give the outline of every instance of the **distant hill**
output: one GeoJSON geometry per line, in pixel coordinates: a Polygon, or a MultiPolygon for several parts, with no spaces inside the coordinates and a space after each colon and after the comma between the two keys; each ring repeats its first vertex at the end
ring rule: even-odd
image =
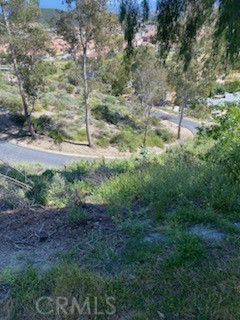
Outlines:
{"type": "Polygon", "coordinates": [[[40,21],[45,24],[52,25],[54,25],[56,20],[59,18],[59,13],[57,9],[43,8],[41,8],[42,14],[40,18],[40,21]]]}

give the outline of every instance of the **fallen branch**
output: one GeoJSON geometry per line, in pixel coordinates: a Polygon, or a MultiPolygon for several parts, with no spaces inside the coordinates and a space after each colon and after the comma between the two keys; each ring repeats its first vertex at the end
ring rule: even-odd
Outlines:
{"type": "Polygon", "coordinates": [[[10,177],[1,173],[0,172],[0,177],[1,177],[7,181],[8,181],[28,191],[32,190],[31,189],[31,186],[28,185],[20,181],[10,177]]]}

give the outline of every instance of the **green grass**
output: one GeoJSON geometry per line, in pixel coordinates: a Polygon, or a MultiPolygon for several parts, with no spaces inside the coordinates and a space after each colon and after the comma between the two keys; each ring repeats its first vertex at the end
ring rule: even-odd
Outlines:
{"type": "MultiPolygon", "coordinates": [[[[83,303],[87,297],[94,302],[94,297],[98,299],[100,309],[106,312],[110,308],[105,299],[112,296],[115,314],[110,316],[94,314],[94,305],[91,309],[91,319],[123,319],[140,320],[165,318],[166,319],[201,320],[240,319],[239,290],[239,259],[240,231],[233,224],[240,221],[239,183],[229,173],[224,164],[215,163],[205,157],[207,145],[204,141],[202,147],[198,142],[193,149],[192,144],[174,149],[159,157],[155,158],[108,161],[77,162],[67,166],[64,170],[54,169],[43,172],[40,167],[35,175],[33,169],[26,171],[28,178],[34,181],[33,193],[28,196],[32,199],[42,193],[39,202],[44,201],[48,205],[66,208],[73,227],[87,217],[87,213],[82,206],[73,205],[80,200],[82,204],[86,201],[83,190],[89,195],[87,201],[94,205],[108,207],[108,214],[112,219],[106,229],[97,229],[93,228],[82,235],[81,242],[77,243],[68,252],[58,256],[59,263],[42,274],[32,266],[20,273],[13,273],[7,270],[0,275],[0,285],[11,286],[11,319],[80,319],[77,313],[70,315],[57,315],[53,304],[45,305],[46,309],[53,306],[53,313],[44,318],[37,314],[35,305],[40,296],[47,296],[56,301],[57,297],[65,297],[68,303],[67,310],[71,312],[71,302],[74,297],[83,303]],[[221,232],[225,237],[220,241],[211,241],[191,231],[193,227],[200,225],[221,232]]],[[[207,150],[214,150],[209,142],[207,150]]]]}

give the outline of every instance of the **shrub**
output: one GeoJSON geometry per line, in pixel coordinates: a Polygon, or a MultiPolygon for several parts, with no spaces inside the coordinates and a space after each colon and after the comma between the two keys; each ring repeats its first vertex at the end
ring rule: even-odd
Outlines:
{"type": "Polygon", "coordinates": [[[160,119],[159,118],[155,116],[151,116],[151,122],[153,126],[158,126],[160,122],[160,119]]]}
{"type": "Polygon", "coordinates": [[[230,175],[235,179],[240,180],[240,163],[239,159],[240,143],[240,110],[239,106],[229,106],[227,114],[219,119],[219,124],[211,127],[206,130],[203,134],[205,138],[203,142],[210,137],[216,141],[215,146],[209,150],[206,154],[205,158],[209,161],[209,160],[219,164],[224,165],[230,175]]]}
{"type": "Polygon", "coordinates": [[[190,106],[190,108],[187,108],[186,111],[186,115],[188,116],[192,116],[199,119],[203,119],[209,117],[211,114],[210,109],[208,105],[204,103],[197,103],[195,104],[190,106]]]}
{"type": "Polygon", "coordinates": [[[86,129],[78,129],[77,131],[76,140],[82,142],[87,141],[87,138],[86,129]]]}
{"type": "Polygon", "coordinates": [[[57,111],[64,111],[65,110],[65,106],[60,104],[59,105],[55,105],[57,106],[55,107],[57,111]]]}
{"type": "Polygon", "coordinates": [[[232,93],[240,91],[240,81],[238,80],[234,80],[236,81],[230,81],[226,82],[225,87],[226,85],[226,91],[232,93]]]}
{"type": "Polygon", "coordinates": [[[210,91],[210,97],[215,97],[213,96],[223,94],[225,93],[227,89],[226,88],[223,84],[218,83],[214,83],[211,88],[210,91]]]}
{"type": "Polygon", "coordinates": [[[16,209],[19,208],[24,207],[27,205],[25,195],[22,189],[17,187],[3,180],[1,180],[0,183],[0,210],[16,209]]]}
{"type": "Polygon", "coordinates": [[[96,105],[98,106],[94,107],[92,111],[94,116],[97,120],[103,120],[109,123],[116,125],[122,118],[121,114],[117,111],[112,108],[108,105],[96,105]]]}
{"type": "Polygon", "coordinates": [[[82,83],[81,72],[82,74],[81,68],[79,64],[73,63],[71,67],[69,68],[67,78],[69,84],[76,87],[76,86],[80,86],[82,83]]]}
{"type": "Polygon", "coordinates": [[[53,122],[51,118],[45,115],[43,115],[36,119],[34,118],[32,119],[34,127],[37,133],[42,134],[44,134],[50,130],[52,130],[53,126],[54,126],[53,122]]]}
{"type": "Polygon", "coordinates": [[[125,151],[129,150],[131,152],[135,152],[141,145],[141,137],[138,136],[140,135],[135,134],[130,131],[129,132],[123,131],[121,132],[116,134],[111,138],[110,143],[115,146],[121,151],[125,151]]]}
{"type": "Polygon", "coordinates": [[[67,188],[67,182],[65,178],[59,173],[57,173],[53,175],[53,176],[49,181],[48,187],[47,198],[46,196],[48,205],[53,205],[59,207],[65,206],[67,203],[67,198],[66,194],[67,188]]]}
{"type": "Polygon", "coordinates": [[[67,209],[67,211],[69,216],[69,220],[73,223],[78,223],[84,219],[86,218],[84,211],[82,207],[77,207],[73,206],[75,207],[71,207],[67,209]]]}
{"type": "Polygon", "coordinates": [[[42,65],[44,72],[44,73],[46,76],[53,75],[57,74],[58,70],[58,69],[53,63],[47,62],[43,62],[43,67],[42,65]]]}
{"type": "Polygon", "coordinates": [[[73,94],[74,90],[74,87],[70,85],[66,87],[66,92],[69,94],[73,94]]]}
{"type": "Polygon", "coordinates": [[[231,212],[239,209],[239,201],[236,196],[240,191],[240,185],[232,184],[229,175],[225,172],[223,167],[217,166],[210,163],[204,164],[199,164],[188,162],[184,162],[168,163],[168,158],[163,165],[155,163],[146,163],[145,169],[131,173],[127,173],[116,178],[111,179],[100,191],[101,197],[108,202],[114,207],[136,205],[136,202],[147,206],[151,205],[157,216],[168,210],[180,207],[184,207],[195,204],[199,208],[212,208],[215,210],[222,210],[226,212],[231,212]]]}
{"type": "Polygon", "coordinates": [[[24,126],[26,122],[26,117],[24,115],[20,114],[14,114],[12,117],[14,121],[15,121],[17,125],[24,126]]]}
{"type": "Polygon", "coordinates": [[[166,128],[162,127],[160,127],[156,129],[155,132],[157,136],[161,137],[162,141],[166,142],[164,143],[168,143],[172,141],[173,141],[173,134],[170,133],[172,132],[169,132],[166,128]]]}
{"type": "Polygon", "coordinates": [[[73,63],[74,62],[70,61],[66,63],[64,67],[64,70],[68,70],[71,69],[72,65],[73,67],[73,63]]]}
{"type": "Polygon", "coordinates": [[[152,134],[148,135],[146,141],[146,145],[149,147],[156,147],[163,148],[164,146],[163,139],[162,141],[161,137],[158,136],[154,134],[150,135],[152,134]]]}
{"type": "Polygon", "coordinates": [[[102,148],[107,148],[109,145],[109,140],[103,137],[100,137],[102,138],[98,138],[96,141],[96,144],[102,148]]]}
{"type": "Polygon", "coordinates": [[[68,137],[70,136],[66,134],[64,130],[60,129],[53,129],[48,133],[49,137],[53,139],[55,144],[60,144],[62,143],[64,139],[68,139],[72,137],[68,137]]]}
{"type": "Polygon", "coordinates": [[[0,106],[3,106],[8,108],[11,113],[17,113],[21,111],[23,107],[21,99],[16,97],[16,95],[9,92],[5,92],[1,91],[0,94],[0,106]]]}
{"type": "Polygon", "coordinates": [[[96,125],[99,129],[102,129],[106,128],[106,123],[103,121],[98,121],[96,125]]]}
{"type": "Polygon", "coordinates": [[[110,96],[106,96],[103,101],[103,103],[110,104],[116,104],[117,100],[116,97],[112,96],[108,95],[110,96]]]}

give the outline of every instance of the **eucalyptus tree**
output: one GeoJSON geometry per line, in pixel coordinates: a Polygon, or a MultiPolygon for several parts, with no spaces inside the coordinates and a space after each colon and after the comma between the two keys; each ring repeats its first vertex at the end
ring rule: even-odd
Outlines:
{"type": "Polygon", "coordinates": [[[2,38],[8,46],[8,53],[12,62],[18,85],[23,105],[23,111],[27,121],[28,129],[33,139],[37,137],[33,125],[31,116],[34,109],[35,102],[39,95],[41,88],[43,85],[43,76],[42,59],[47,50],[48,36],[42,28],[38,21],[41,12],[39,8],[37,0],[0,0],[0,17],[1,21],[0,28],[2,38]]]}
{"type": "Polygon", "coordinates": [[[57,25],[58,33],[61,34],[68,43],[70,52],[74,55],[75,59],[82,65],[82,74],[84,86],[85,120],[89,148],[93,146],[90,129],[90,119],[91,113],[89,101],[90,93],[89,83],[88,56],[88,48],[91,42],[96,46],[101,45],[108,26],[105,24],[107,12],[106,0],[65,0],[65,2],[68,6],[68,11],[61,11],[60,19],[58,20],[57,25]]]}
{"type": "Polygon", "coordinates": [[[209,87],[213,77],[207,75],[207,70],[205,66],[205,61],[200,61],[199,57],[197,57],[197,51],[195,47],[195,53],[194,57],[188,65],[188,67],[186,70],[185,60],[178,59],[178,55],[176,52],[176,56],[173,56],[170,66],[168,66],[168,82],[169,86],[175,93],[175,102],[179,107],[179,118],[177,140],[181,139],[181,134],[182,124],[184,116],[185,110],[193,103],[200,103],[204,104],[206,99],[209,95],[209,87]]]}
{"type": "Polygon", "coordinates": [[[133,88],[141,103],[142,110],[144,114],[145,118],[144,135],[143,142],[143,146],[146,147],[146,142],[149,126],[150,118],[153,106],[156,100],[160,101],[164,98],[167,88],[167,82],[166,71],[160,65],[157,57],[155,52],[147,48],[145,48],[136,54],[136,60],[133,66],[133,88]]]}
{"type": "MultiPolygon", "coordinates": [[[[222,56],[228,63],[233,64],[239,59],[240,45],[240,0],[157,0],[156,9],[157,39],[160,44],[161,52],[166,55],[177,42],[181,45],[180,55],[184,56],[185,62],[185,68],[191,59],[193,46],[197,38],[198,34],[204,27],[207,22],[211,19],[213,14],[216,16],[213,22],[214,32],[213,36],[214,40],[213,44],[209,51],[214,51],[215,55],[220,51],[222,56]]],[[[141,18],[143,19],[147,18],[146,12],[149,12],[148,8],[150,0],[144,0],[143,5],[144,10],[140,10],[137,0],[120,0],[120,20],[125,23],[125,37],[128,41],[128,46],[131,48],[141,18]]]]}
{"type": "Polygon", "coordinates": [[[140,2],[137,0],[120,0],[120,4],[119,19],[124,29],[124,37],[127,43],[127,47],[126,47],[128,56],[129,54],[130,56],[133,50],[133,41],[137,32],[141,26],[141,22],[148,20],[150,11],[148,0],[142,0],[144,1],[140,2]]]}

